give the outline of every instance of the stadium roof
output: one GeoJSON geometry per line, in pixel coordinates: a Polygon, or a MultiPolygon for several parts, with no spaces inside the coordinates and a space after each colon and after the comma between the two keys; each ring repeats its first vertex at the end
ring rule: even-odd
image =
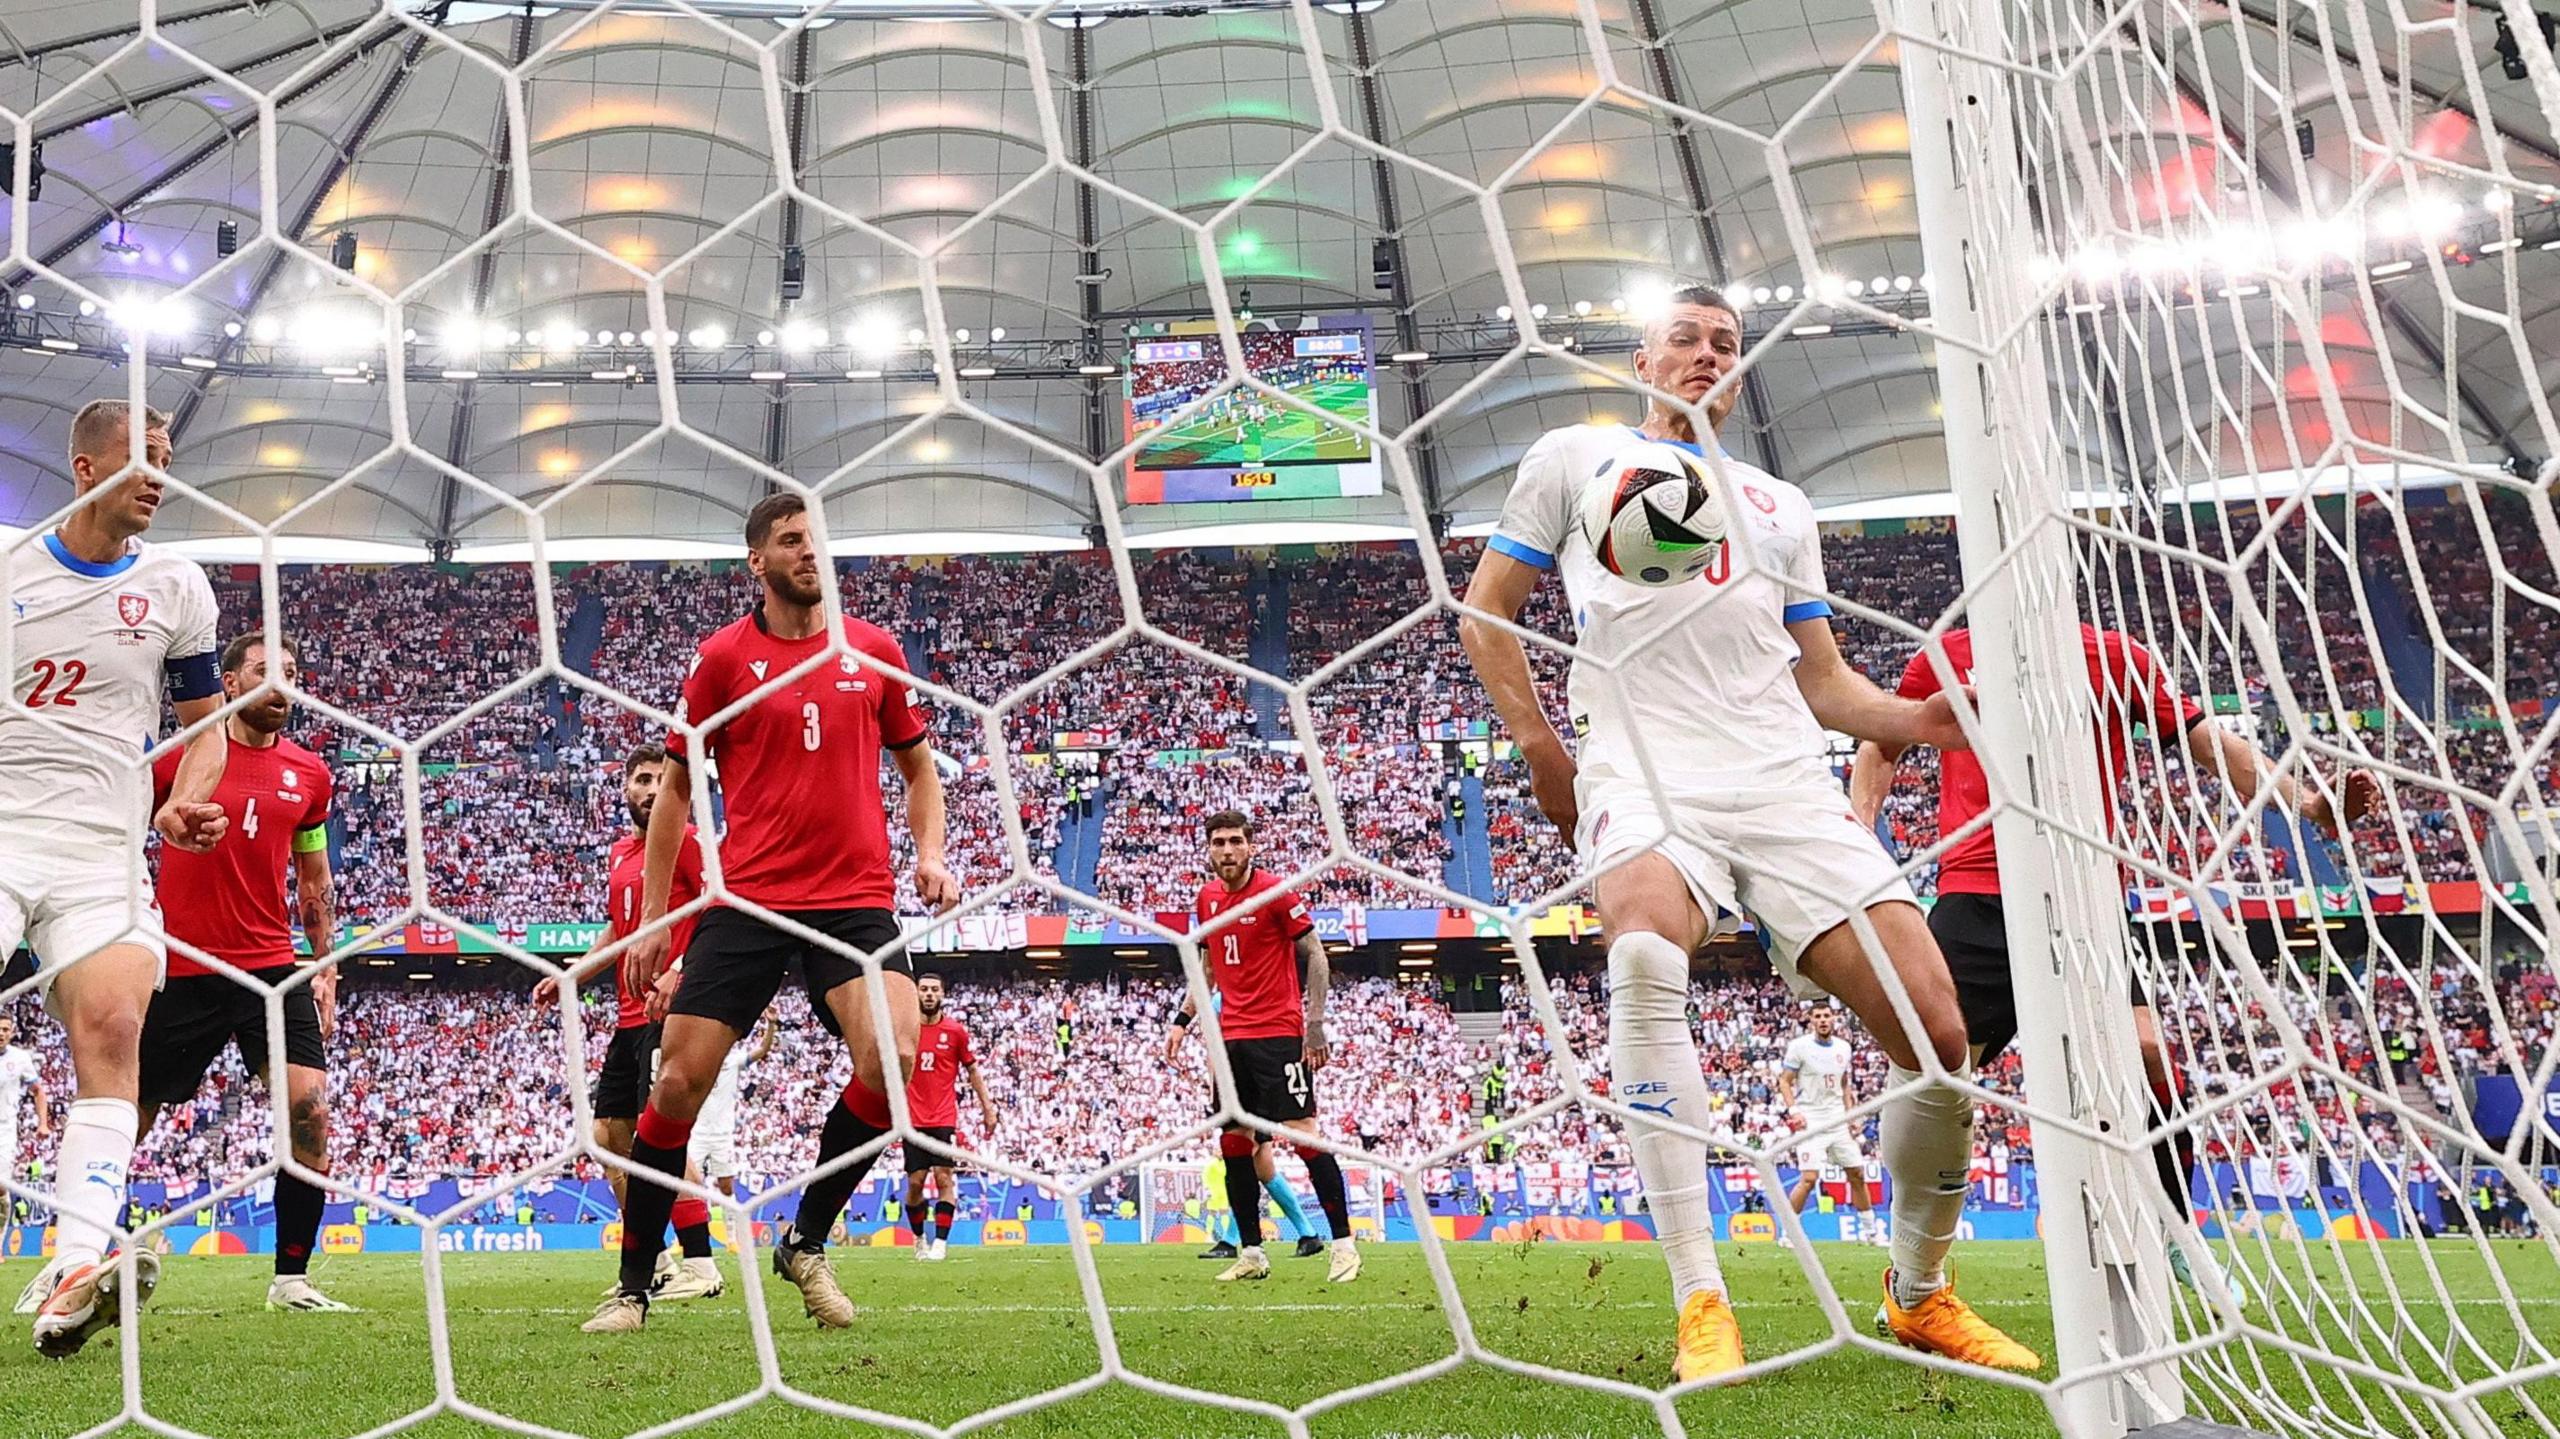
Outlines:
{"type": "MultiPolygon", "coordinates": [[[[1379,369],[1382,424],[1444,406],[1409,452],[1421,506],[1461,526],[1491,517],[1520,448],[1550,425],[1634,413],[1634,398],[1560,356],[1502,357],[1535,304],[1543,334],[1622,354],[1632,310],[1674,273],[1726,281],[1769,343],[1725,440],[1831,506],[1925,509],[1946,487],[1930,344],[1887,319],[1928,314],[1897,61],[1866,0],[1603,0],[1596,14],[1622,88],[1605,94],[1573,0],[1360,0],[1297,15],[1280,5],[1060,7],[1024,24],[959,1],[841,4],[797,30],[782,0],[696,0],[709,22],[658,5],[165,1],[156,38],[107,21],[92,0],[16,0],[0,23],[0,99],[42,143],[42,195],[13,211],[12,334],[0,357],[0,522],[32,523],[70,496],[61,449],[79,403],[125,390],[112,315],[153,327],[150,398],[179,416],[182,477],[258,522],[289,513],[295,538],[503,554],[526,530],[500,494],[542,507],[553,539],[728,545],[771,468],[830,486],[835,529],[883,550],[989,534],[1074,538],[1100,518],[1092,479],[1062,458],[1120,444],[1119,380],[1077,373],[1119,358],[1130,327],[1205,312],[1203,242],[1150,205],[1204,222],[1229,299],[1268,321],[1360,309],[1376,318],[1379,350],[1432,356],[1379,369]],[[920,267],[882,236],[939,251],[932,287],[970,408],[937,417],[920,267]],[[338,235],[355,236],[354,277],[404,302],[388,329],[329,263],[338,235]],[[1798,310],[1807,289],[1883,279],[1867,309],[1798,310]],[[788,249],[806,256],[805,298],[784,313],[778,275],[788,249]],[[664,328],[677,383],[660,387],[642,333],[664,328]],[[1649,95],[1674,95],[1720,124],[1683,127],[1649,95]],[[1345,130],[1419,163],[1397,164],[1323,128],[1330,107],[1345,130]],[[786,200],[775,178],[791,155],[811,204],[786,200]],[[389,384],[385,338],[406,349],[407,383],[389,384]],[[301,251],[261,238],[262,203],[301,251]],[[222,222],[242,231],[240,253],[217,262],[222,222]],[[1446,177],[1502,187],[1488,206],[1446,177]],[[84,318],[70,280],[110,311],[84,318]],[[522,64],[519,109],[499,75],[522,64]]],[[[2105,289],[2134,274],[2135,303],[2094,317],[2054,310],[2106,420],[2064,431],[2093,472],[2180,482],[2274,465],[2286,414],[2308,465],[2328,438],[2327,385],[2353,433],[2423,457],[2490,468],[2560,452],[2530,355],[2560,353],[2559,146],[2527,83],[2500,77],[2487,27],[2395,26],[2384,0],[2349,18],[2239,0],[2190,28],[2140,6],[2120,32],[2092,32],[2112,7],[2045,2],[2054,52],[2083,56],[2048,113],[2076,110],[2095,151],[2062,155],[2059,124],[2025,142],[2052,174],[2093,174],[2126,239],[2054,237],[2060,275],[2105,289]],[[2181,235],[2214,258],[2325,243],[2353,252],[2311,327],[2278,319],[2237,280],[2184,307],[2159,302],[2181,258],[2132,235],[2181,235]]],[[[1405,523],[1393,485],[1386,498],[1125,510],[1132,532],[1288,522],[1405,523]]],[[[166,515],[163,532],[222,540],[239,527],[205,507],[166,515]]]]}

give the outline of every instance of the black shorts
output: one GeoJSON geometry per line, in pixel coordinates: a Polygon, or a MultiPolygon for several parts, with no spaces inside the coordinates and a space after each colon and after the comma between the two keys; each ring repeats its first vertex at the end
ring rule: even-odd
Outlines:
{"type": "MultiPolygon", "coordinates": [[[[150,1001],[140,1040],[140,1100],[151,1107],[178,1103],[192,1099],[227,1044],[237,1043],[245,1068],[260,1075],[268,1069],[269,1053],[264,997],[220,974],[171,977],[150,1001]]],[[[282,994],[286,1064],[325,1070],[326,1059],[316,1002],[307,983],[295,985],[282,994]]],[[[280,968],[266,973],[279,979],[291,972],[280,968]]]]}
{"type": "Polygon", "coordinates": [[[636,1120],[647,1101],[654,1082],[655,1062],[661,1035],[660,1025],[653,1022],[614,1031],[590,1098],[595,1118],[636,1120]]]}
{"type": "Polygon", "coordinates": [[[1311,1077],[1304,1064],[1304,1040],[1296,1035],[1227,1040],[1226,1049],[1242,1110],[1251,1117],[1277,1123],[1312,1117],[1315,1112],[1311,1077]]]}
{"type": "MultiPolygon", "coordinates": [[[[829,1034],[841,1033],[824,996],[844,983],[864,976],[859,961],[789,934],[747,913],[723,907],[704,912],[684,954],[682,978],[670,1012],[715,1019],[744,1036],[765,1012],[795,961],[813,1009],[829,1034]]],[[[901,930],[894,914],[884,907],[783,912],[793,921],[848,946],[854,953],[868,953],[896,940],[901,930]]],[[[881,956],[882,971],[913,974],[912,963],[901,947],[881,956]]]]}
{"type": "MultiPolygon", "coordinates": [[[[1998,896],[1963,893],[1939,895],[1928,916],[1929,927],[1943,953],[1958,994],[1960,1011],[1981,1064],[1988,1064],[2015,1039],[2019,1025],[2002,901],[1998,896]]],[[[2130,1002],[2139,1008],[2150,1004],[2137,961],[2130,975],[2130,1002]]]]}
{"type": "MultiPolygon", "coordinates": [[[[903,1143],[905,1173],[911,1174],[956,1167],[956,1161],[943,1154],[928,1150],[911,1142],[903,1143]]],[[[926,1126],[918,1128],[917,1133],[946,1145],[954,1145],[956,1137],[956,1126],[926,1126]]]]}

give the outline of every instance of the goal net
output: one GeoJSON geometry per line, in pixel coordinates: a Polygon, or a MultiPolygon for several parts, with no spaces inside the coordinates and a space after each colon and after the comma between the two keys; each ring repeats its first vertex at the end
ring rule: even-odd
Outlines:
{"type": "MultiPolygon", "coordinates": [[[[1733,1422],[1732,1394],[1666,1390],[1660,1313],[1640,1364],[1540,1337],[1624,1310],[1596,1257],[1557,1307],[1485,1280],[1429,1215],[1434,1176],[1495,1144],[1620,1171],[1635,1110],[1609,1089],[1603,1000],[1549,968],[1593,936],[1588,873],[1545,824],[1457,641],[1458,599],[1521,452],[1544,429],[1643,413],[1627,361],[1675,279],[1726,285],[1748,330],[1727,454],[1804,485],[1823,517],[1843,652],[1886,689],[1954,626],[1974,634],[1967,722],[1984,757],[2018,979],[2022,1060],[1979,1082],[1987,1145],[2033,1138],[2044,1270],[2000,1315],[2052,1339],[2044,1372],[1986,1379],[1872,1333],[1873,1270],[1850,1287],[1800,1244],[1747,1379],[1823,1404],[1830,1373],[1954,1384],[2017,1428],[2095,1439],[2189,1413],[2287,1436],[2560,1435],[2555,778],[2560,616],[2551,364],[2560,318],[2560,68],[2529,4],[1979,0],[1121,5],[839,0],[141,2],[133,24],[60,3],[0,17],[9,216],[5,439],[55,448],[82,394],[168,409],[184,446],[158,531],[219,557],[224,633],[466,616],[465,643],[322,641],[339,669],[294,692],[351,760],[366,928],[309,945],[342,970],[390,945],[556,975],[573,955],[520,900],[578,866],[536,835],[557,814],[608,840],[620,823],[607,748],[732,717],[675,715],[690,620],[733,621],[752,588],[731,569],[586,565],[634,536],[733,557],[737,520],[768,492],[810,496],[841,607],[948,640],[842,666],[915,685],[944,750],[964,902],[948,915],[901,895],[912,949],[1038,955],[1049,941],[1143,944],[1207,1012],[1208,976],[1171,866],[1208,791],[1244,788],[1298,812],[1278,855],[1346,942],[1385,951],[1385,914],[1425,915],[1384,968],[1463,935],[1509,945],[1511,1088],[1422,1095],[1443,1071],[1370,1074],[1355,1101],[1412,1142],[1345,1153],[1354,1228],[1418,1254],[1396,1338],[1316,1392],[1238,1392],[1120,1345],[1096,1195],[1134,1178],[1142,1238],[1206,1239],[1205,1135],[1131,1123],[1117,1146],[963,1155],[1063,1227],[1093,1365],[926,1419],[785,1361],[761,1263],[742,1264],[744,1394],[669,1389],[648,1433],[716,1424],[757,1403],[896,1428],[999,1421],[1125,1389],[1297,1434],[1375,1403],[1418,1431],[1461,1370],[1675,1432],[1733,1422]],[[984,530],[1098,552],[992,607],[895,559],[984,530]],[[1405,543],[1328,568],[1166,518],[1187,502],[1224,524],[1339,520],[1405,543]],[[296,568],[321,537],[474,568],[296,568]],[[2138,641],[2150,668],[2103,666],[2094,718],[2082,625],[2138,641]],[[161,154],[108,142],[170,104],[194,117],[161,154]]],[[[571,1173],[627,1167],[591,1139],[591,1013],[569,998],[541,1038],[538,1118],[502,1135],[435,1132],[479,1169],[458,1191],[371,1149],[330,1191],[423,1231],[429,1397],[380,1428],[444,1415],[520,1433],[582,1432],[590,1416],[538,1391],[502,1414],[455,1380],[455,1330],[475,1305],[434,1238],[571,1173]]],[[[1098,1094],[1117,1019],[1058,1019],[1049,1106],[1105,1118],[1169,1087],[1132,1065],[1098,1094]]],[[[0,488],[13,593],[59,524],[103,501],[46,458],[0,488]]],[[[1901,768],[1882,836],[1926,900],[1943,857],[1932,756],[1901,768]]],[[[751,1252],[809,1177],[804,1133],[751,1160],[753,1205],[689,1184],[751,1252]]],[[[1715,1156],[1721,1203],[1766,1219],[1790,1145],[1737,1119],[1715,1156]]],[[[204,1203],[265,1194],[294,1161],[284,1096],[266,1093],[267,1125],[204,1203]]],[[[1551,585],[1517,626],[1556,711],[1575,621],[1551,585]]],[[[814,1115],[843,1084],[832,1053],[747,1095],[814,1115]]],[[[1711,1065],[1768,1037],[1708,991],[1692,1026],[1711,1065]]],[[[18,616],[0,611],[0,657],[49,742],[106,751],[33,705],[18,616]]],[[[1468,1235],[1644,1234],[1613,1188],[1604,1226],[1467,1225],[1468,1235]]],[[[161,1392],[136,1379],[102,1420],[168,1428],[161,1392]]],[[[291,990],[219,963],[284,1035],[291,990]]],[[[40,1215],[52,1193],[21,1167],[0,1188],[40,1215]]],[[[1366,1038],[1422,1053],[1408,1013],[1366,1038]]]]}

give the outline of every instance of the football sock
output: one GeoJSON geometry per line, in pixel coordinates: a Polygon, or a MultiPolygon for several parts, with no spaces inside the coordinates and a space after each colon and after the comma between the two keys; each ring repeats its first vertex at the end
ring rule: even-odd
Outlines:
{"type": "MultiPolygon", "coordinates": [[[[1346,1184],[1336,1156],[1320,1150],[1303,1148],[1300,1153],[1330,1228],[1332,1238],[1337,1240],[1350,1237],[1346,1184]]],[[[1299,1220],[1300,1232],[1305,1232],[1304,1221],[1299,1220]]]]}
{"type": "Polygon", "coordinates": [[[1230,1208],[1236,1226],[1239,1248],[1255,1248],[1262,1243],[1260,1206],[1261,1186],[1253,1172],[1252,1151],[1254,1146],[1250,1136],[1229,1134],[1221,1136],[1221,1151],[1226,1156],[1225,1185],[1230,1208]]]}
{"type": "Polygon", "coordinates": [[[1275,1174],[1272,1178],[1263,1182],[1264,1189],[1271,1196],[1281,1215],[1289,1222],[1295,1235],[1307,1236],[1311,1231],[1293,1188],[1285,1178],[1275,1174]]]}
{"type": "MultiPolygon", "coordinates": [[[[1889,1100],[1882,1110],[1880,1147],[1884,1167],[1892,1178],[1891,1257],[1896,1302],[1908,1309],[1945,1284],[1944,1261],[1956,1237],[1968,1188],[1974,1106],[1970,1098],[1946,1086],[1934,1084],[1889,1100]]],[[[1921,1080],[1919,1073],[1896,1065],[1889,1070],[1888,1087],[1896,1091],[1921,1080]]],[[[1952,1077],[1970,1079],[1970,1063],[1952,1077]]]]}
{"type": "Polygon", "coordinates": [[[1210,1236],[1213,1243],[1235,1243],[1235,1228],[1230,1210],[1222,1208],[1211,1213],[1209,1219],[1210,1236]]]}
{"type": "MultiPolygon", "coordinates": [[[[820,1167],[878,1138],[891,1127],[886,1097],[855,1078],[846,1086],[841,1103],[831,1107],[820,1137],[817,1162],[820,1167]]],[[[872,1155],[852,1162],[839,1171],[815,1181],[805,1189],[794,1225],[796,1244],[805,1249],[820,1248],[877,1157],[876,1149],[872,1155]]]]}
{"type": "Polygon", "coordinates": [[[648,1171],[673,1178],[683,1174],[692,1122],[672,1120],[647,1105],[635,1124],[634,1140],[629,1157],[635,1171],[627,1176],[619,1283],[625,1294],[645,1297],[650,1291],[656,1265],[678,1197],[675,1191],[644,1177],[648,1171]]]}
{"type": "MultiPolygon", "coordinates": [[[[1703,1128],[1708,1119],[1708,1095],[1687,1024],[1688,956],[1679,945],[1655,933],[1635,932],[1620,935],[1609,949],[1611,1070],[1617,1095],[1636,1111],[1703,1128]]],[[[1714,1224],[1707,1180],[1707,1147],[1703,1142],[1661,1129],[1638,1118],[1631,1127],[1633,1157],[1673,1283],[1675,1304],[1684,1305],[1695,1293],[1726,1290],[1714,1246],[1714,1224]]]]}
{"type": "Polygon", "coordinates": [[[688,1259],[711,1257],[711,1238],[709,1224],[709,1209],[706,1202],[690,1196],[680,1196],[671,1208],[671,1218],[683,1256],[688,1259]]]}
{"type": "Polygon", "coordinates": [[[921,1201],[909,1202],[905,1207],[905,1214],[908,1226],[918,1239],[924,1238],[928,1205],[921,1201]]]}
{"type": "Polygon", "coordinates": [[[956,1214],[956,1205],[948,1201],[938,1201],[934,1207],[934,1217],[937,1240],[946,1240],[952,1228],[956,1214]]]}
{"type": "Polygon", "coordinates": [[[124,1099],[98,1097],[75,1099],[66,1113],[59,1152],[54,1205],[56,1212],[56,1259],[61,1269],[101,1259],[112,1238],[112,1228],[124,1213],[130,1160],[137,1143],[138,1106],[124,1099]]]}
{"type": "Polygon", "coordinates": [[[277,1248],[273,1272],[279,1277],[306,1275],[315,1245],[325,1206],[324,1190],[292,1175],[280,1172],[276,1178],[274,1199],[277,1248]]]}

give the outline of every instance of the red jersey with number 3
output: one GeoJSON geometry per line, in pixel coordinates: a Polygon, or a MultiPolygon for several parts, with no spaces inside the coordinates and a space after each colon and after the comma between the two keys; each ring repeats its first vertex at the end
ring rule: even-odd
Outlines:
{"type": "Polygon", "coordinates": [[[1221,1035],[1228,1040],[1304,1035],[1303,994],[1296,959],[1297,941],[1315,928],[1304,898],[1285,891],[1277,877],[1256,868],[1238,890],[1213,877],[1202,889],[1195,904],[1195,926],[1205,931],[1211,921],[1272,890],[1283,890],[1283,895],[1203,935],[1203,958],[1221,1002],[1218,1014],[1221,1035]]]}
{"type": "MultiPolygon", "coordinates": [[[[638,928],[643,911],[646,859],[644,838],[627,833],[617,840],[610,853],[607,941],[622,939],[638,928]]],[[[680,846],[670,892],[669,908],[671,912],[697,899],[704,889],[704,864],[697,828],[688,824],[680,846]]],[[[646,994],[635,994],[622,984],[619,962],[612,966],[617,988],[617,1029],[630,1029],[647,1024],[646,994]]],[[[699,917],[699,911],[676,922],[670,929],[670,960],[682,960],[699,917]]]]}
{"type": "MultiPolygon", "coordinates": [[[[282,738],[270,746],[251,746],[230,738],[224,773],[211,798],[229,818],[229,829],[211,851],[201,854],[162,846],[157,892],[169,936],[244,971],[288,966],[296,959],[287,901],[287,879],[298,833],[322,830],[330,813],[335,784],[325,765],[307,749],[282,738]]],[[[171,744],[153,760],[154,808],[167,801],[185,747],[171,744]]],[[[175,978],[213,972],[174,949],[168,957],[168,974],[175,978]]],[[[321,951],[334,946],[335,936],[313,938],[321,951]]]]}
{"type": "MultiPolygon", "coordinates": [[[[2175,748],[2205,712],[2190,700],[2169,690],[2155,655],[2124,633],[2083,624],[2081,628],[2089,685],[2098,703],[2095,721],[2108,776],[2104,796],[2109,824],[2113,822],[2114,793],[2126,769],[2132,723],[2142,720],[2165,745],[2175,748]]],[[[1953,833],[1989,808],[1987,781],[1979,760],[1969,750],[1941,753],[1938,814],[1939,834],[1953,833]]],[[[1987,825],[1951,847],[1942,857],[1937,888],[1940,893],[1999,894],[2000,885],[1993,829],[1987,825]]],[[[1938,674],[1923,651],[1914,654],[1902,677],[1898,692],[1906,698],[1922,699],[1941,690],[1938,674]]],[[[1969,630],[1957,628],[1943,635],[1943,652],[1961,684],[1972,682],[1974,666],[1969,630]]]]}
{"type": "MultiPolygon", "coordinates": [[[[926,722],[908,685],[881,670],[839,654],[800,674],[705,736],[704,749],[715,764],[726,807],[727,827],[719,842],[727,888],[738,897],[778,911],[891,907],[895,894],[880,775],[882,748],[910,747],[926,738],[926,722]]],[[[761,610],[703,639],[683,687],[680,717],[706,719],[826,650],[823,632],[801,640],[778,639],[767,630],[761,610]]],[[[842,622],[849,647],[882,665],[906,666],[898,641],[877,627],[849,617],[842,622]]],[[[670,755],[691,763],[686,736],[675,731],[666,742],[670,755]]]]}
{"type": "Polygon", "coordinates": [[[917,1064],[907,1093],[912,1123],[918,1127],[956,1127],[958,1113],[956,1087],[960,1069],[975,1062],[967,1030],[947,1015],[920,1027],[917,1064]]]}

